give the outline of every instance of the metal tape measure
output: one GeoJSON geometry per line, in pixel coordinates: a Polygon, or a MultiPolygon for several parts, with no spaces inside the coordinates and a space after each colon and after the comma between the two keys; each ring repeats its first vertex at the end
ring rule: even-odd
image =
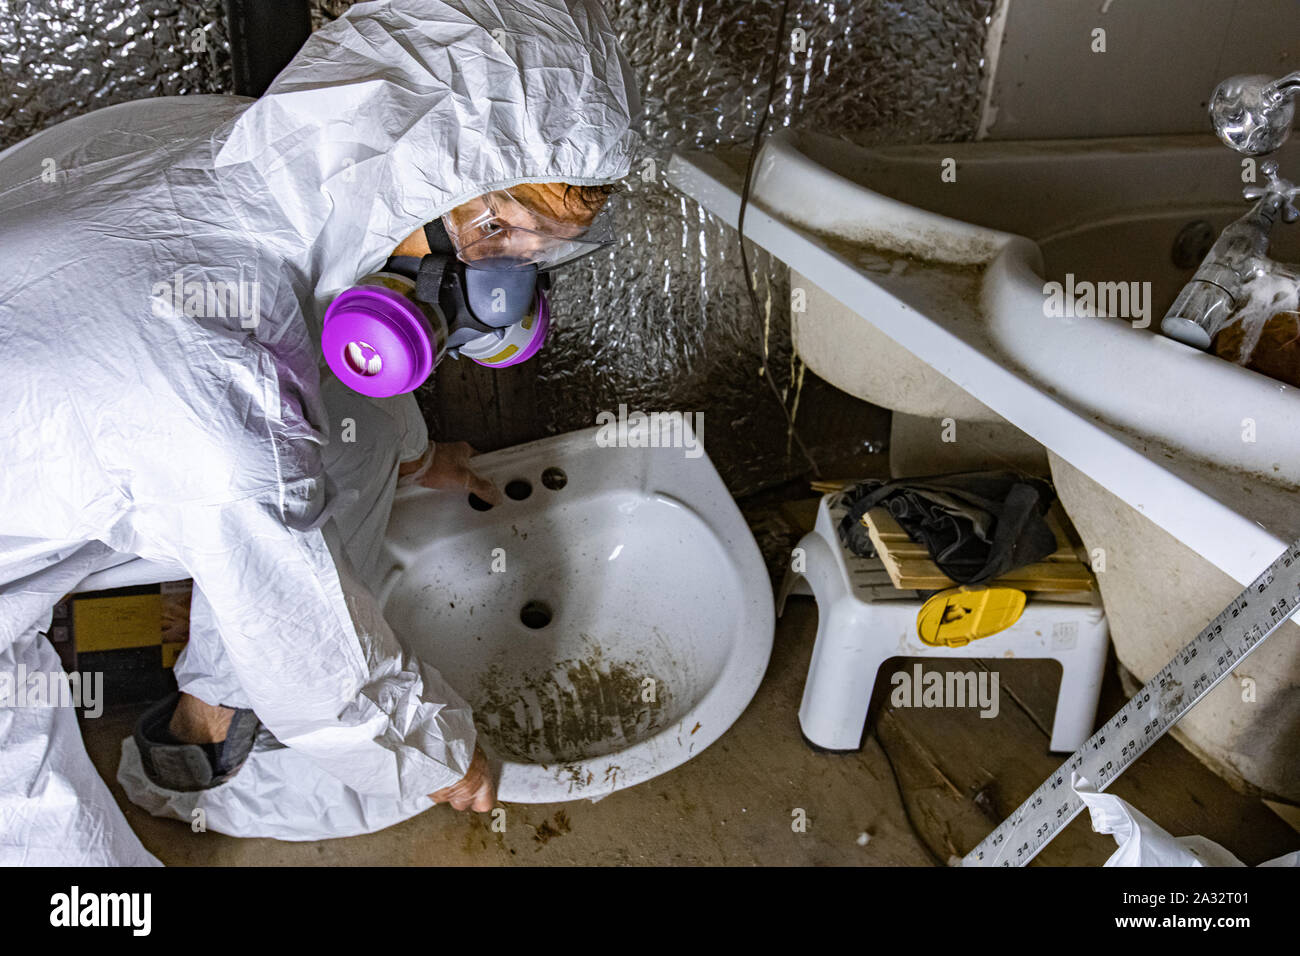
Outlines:
{"type": "Polygon", "coordinates": [[[1300,540],[1287,550],[1162,668],[1007,819],[961,861],[963,866],[1024,866],[1083,809],[1083,801],[1075,794],[1070,780],[1076,770],[1103,791],[1236,666],[1300,608],[1300,540]]]}

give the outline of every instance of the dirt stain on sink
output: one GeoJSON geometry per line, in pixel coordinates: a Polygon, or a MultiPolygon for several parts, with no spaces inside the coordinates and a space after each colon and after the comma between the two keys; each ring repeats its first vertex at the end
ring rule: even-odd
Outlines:
{"type": "Polygon", "coordinates": [[[670,688],[645,662],[605,659],[598,649],[591,654],[555,662],[548,670],[510,674],[502,664],[493,665],[480,676],[474,709],[477,724],[504,756],[544,764],[578,761],[620,750],[650,735],[668,722],[672,697],[670,688]]]}

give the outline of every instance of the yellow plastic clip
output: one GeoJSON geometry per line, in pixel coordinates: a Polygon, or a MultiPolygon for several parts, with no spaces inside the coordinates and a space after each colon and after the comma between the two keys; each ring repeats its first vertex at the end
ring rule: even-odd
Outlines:
{"type": "Polygon", "coordinates": [[[993,635],[1014,625],[1023,612],[1026,601],[1024,592],[1009,587],[961,586],[935,593],[923,605],[917,615],[917,630],[920,640],[930,646],[961,647],[975,640],[993,635]]]}

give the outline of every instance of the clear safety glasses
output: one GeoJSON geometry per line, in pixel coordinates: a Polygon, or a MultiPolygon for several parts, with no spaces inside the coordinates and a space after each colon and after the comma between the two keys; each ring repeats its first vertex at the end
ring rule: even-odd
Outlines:
{"type": "Polygon", "coordinates": [[[592,253],[614,242],[613,223],[607,207],[601,209],[588,225],[559,221],[539,212],[504,189],[487,193],[455,208],[443,216],[443,222],[460,259],[470,265],[492,259],[498,269],[503,262],[514,262],[522,266],[535,264],[539,270],[551,269],[592,253]]]}

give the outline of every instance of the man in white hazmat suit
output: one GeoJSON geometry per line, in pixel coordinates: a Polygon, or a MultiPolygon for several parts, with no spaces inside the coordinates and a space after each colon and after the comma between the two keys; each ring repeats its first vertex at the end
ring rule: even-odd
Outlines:
{"type": "MultiPolygon", "coordinates": [[[[178,567],[195,581],[190,643],[175,672],[200,716],[254,713],[262,728],[250,753],[227,780],[203,790],[170,791],[145,775],[134,739],[124,742],[119,778],[131,799],[149,810],[231,834],[310,839],[369,832],[416,814],[469,778],[477,742],[469,708],[433,669],[403,652],[379,612],[370,578],[400,470],[432,486],[473,483],[461,450],[432,448],[412,397],[372,400],[348,391],[319,363],[320,315],[333,296],[376,267],[426,223],[486,193],[532,183],[600,187],[629,173],[638,105],[632,73],[596,0],[399,0],[358,5],[314,35],[261,99],[190,95],[123,104],[57,125],[0,155],[0,674],[53,674],[60,662],[44,636],[54,604],[88,575],[135,555],[178,567]],[[239,289],[239,314],[203,308],[203,289],[239,289]],[[343,420],[352,419],[355,442],[338,441],[343,420]]],[[[0,863],[135,864],[156,862],[135,837],[85,753],[72,707],[11,706],[0,706],[0,863]]]]}

